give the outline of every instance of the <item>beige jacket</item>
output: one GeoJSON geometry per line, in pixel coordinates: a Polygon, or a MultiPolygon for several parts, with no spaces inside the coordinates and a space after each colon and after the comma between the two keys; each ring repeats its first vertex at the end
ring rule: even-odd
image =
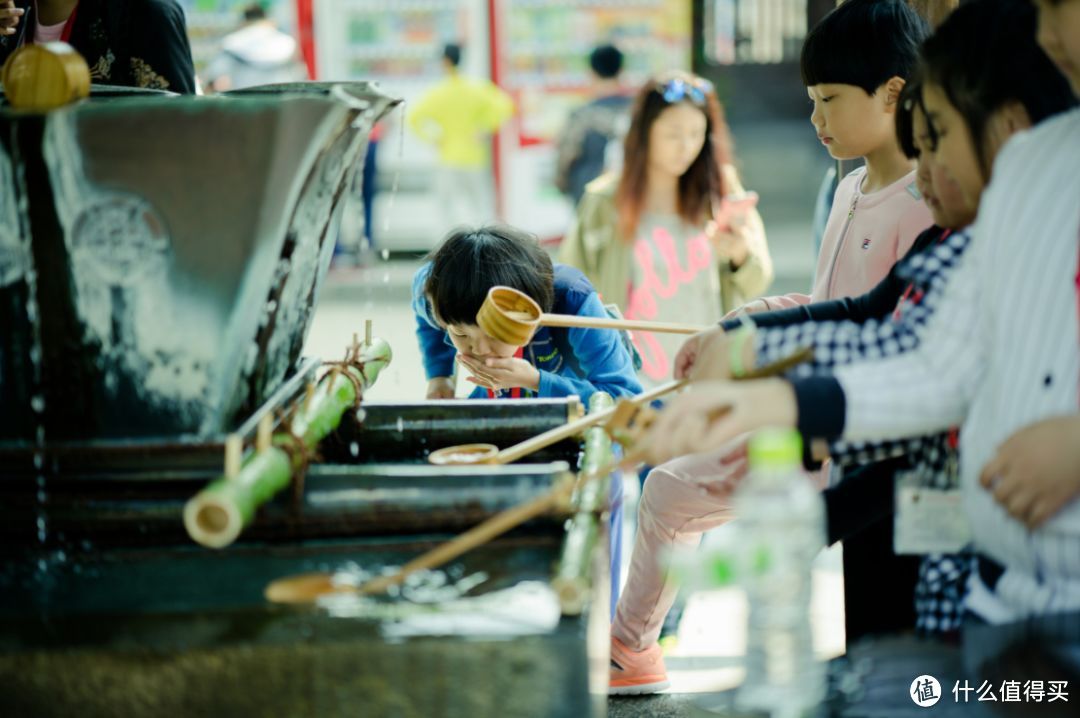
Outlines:
{"type": "MultiPolygon", "coordinates": [[[[619,238],[614,197],[619,175],[607,173],[588,184],[578,207],[576,220],[560,246],[558,261],[575,267],[585,273],[606,303],[614,303],[624,312],[628,301],[632,268],[632,246],[619,238]]],[[[773,268],[767,245],[764,226],[758,211],[748,213],[748,225],[752,229],[751,246],[747,260],[736,270],[732,270],[728,262],[721,260],[717,262],[720,279],[722,307],[725,313],[764,292],[773,279],[773,268]]],[[[725,166],[725,181],[732,194],[744,191],[733,167],[725,166]]]]}

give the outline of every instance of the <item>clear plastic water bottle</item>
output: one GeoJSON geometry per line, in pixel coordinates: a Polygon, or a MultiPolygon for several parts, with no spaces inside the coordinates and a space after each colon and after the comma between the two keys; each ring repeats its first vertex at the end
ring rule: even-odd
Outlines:
{"type": "Polygon", "coordinates": [[[767,429],[753,435],[749,445],[750,474],[734,495],[738,541],[734,571],[736,581],[745,588],[749,609],[745,679],[734,695],[736,708],[783,718],[813,715],[825,697],[825,667],[814,657],[809,611],[812,592],[812,564],[825,543],[824,505],[822,495],[811,483],[802,468],[801,436],[793,430],[767,429]]]}

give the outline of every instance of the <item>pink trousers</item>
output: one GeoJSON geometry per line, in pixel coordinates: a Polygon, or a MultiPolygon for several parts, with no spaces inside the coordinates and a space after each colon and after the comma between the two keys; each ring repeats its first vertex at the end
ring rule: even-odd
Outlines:
{"type": "Polygon", "coordinates": [[[638,525],[627,581],[618,601],[611,633],[633,651],[643,650],[657,641],[665,617],[676,597],[677,589],[668,574],[668,562],[674,552],[696,550],[704,532],[722,525],[733,517],[729,495],[746,472],[742,440],[713,453],[683,457],[664,464],[650,471],[645,482],[638,510],[638,525]]]}

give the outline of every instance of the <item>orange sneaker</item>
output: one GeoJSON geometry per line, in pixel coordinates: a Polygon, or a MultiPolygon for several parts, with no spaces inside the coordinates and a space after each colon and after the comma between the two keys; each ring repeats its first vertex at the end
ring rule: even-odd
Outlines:
{"type": "Polygon", "coordinates": [[[612,635],[609,680],[609,695],[632,695],[656,693],[670,687],[663,660],[661,647],[655,643],[641,652],[632,651],[612,635]]]}

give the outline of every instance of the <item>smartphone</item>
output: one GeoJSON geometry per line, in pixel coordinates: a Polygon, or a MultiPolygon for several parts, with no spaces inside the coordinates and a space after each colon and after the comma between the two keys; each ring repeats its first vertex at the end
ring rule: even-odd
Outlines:
{"type": "Polygon", "coordinates": [[[734,218],[743,216],[756,207],[759,197],[753,190],[740,193],[727,195],[722,198],[714,214],[713,219],[721,229],[729,229],[734,218]]]}

